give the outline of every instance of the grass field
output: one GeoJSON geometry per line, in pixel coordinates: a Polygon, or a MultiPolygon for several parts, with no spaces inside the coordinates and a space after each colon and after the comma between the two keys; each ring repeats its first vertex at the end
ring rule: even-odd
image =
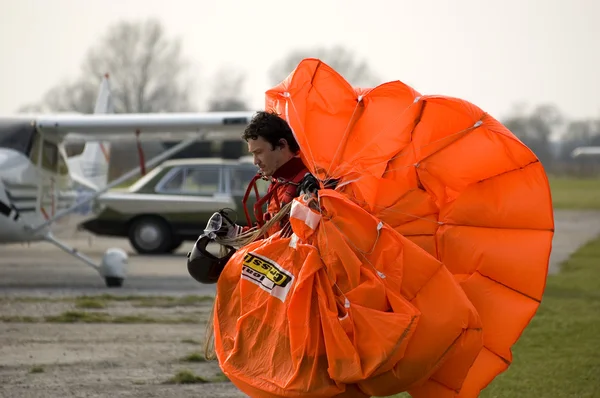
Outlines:
{"type": "Polygon", "coordinates": [[[561,273],[549,276],[543,300],[538,312],[513,349],[513,363],[507,372],[497,377],[483,393],[481,397],[574,397],[583,398],[600,397],[600,237],[578,250],[563,266],[561,273]]]}
{"type": "Polygon", "coordinates": [[[549,178],[553,202],[555,209],[596,209],[600,210],[600,176],[596,178],[584,178],[552,177],[549,178]]]}
{"type": "MultiPolygon", "coordinates": [[[[542,303],[536,315],[513,348],[513,363],[506,372],[498,376],[481,394],[481,398],[532,398],[536,397],[553,398],[571,397],[576,398],[600,397],[600,237],[581,248],[564,265],[560,274],[549,276],[542,303]]],[[[393,397],[408,397],[408,394],[398,394],[393,397]]]]}

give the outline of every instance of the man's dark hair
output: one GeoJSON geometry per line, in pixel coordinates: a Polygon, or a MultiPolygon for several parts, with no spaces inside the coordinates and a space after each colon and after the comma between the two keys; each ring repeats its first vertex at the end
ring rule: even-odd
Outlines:
{"type": "Polygon", "coordinates": [[[259,111],[252,119],[242,134],[242,138],[246,141],[250,139],[255,139],[261,137],[270,143],[273,149],[281,145],[278,140],[284,139],[286,140],[291,151],[295,153],[300,149],[294,137],[292,130],[286,121],[274,112],[263,111],[259,111]]]}

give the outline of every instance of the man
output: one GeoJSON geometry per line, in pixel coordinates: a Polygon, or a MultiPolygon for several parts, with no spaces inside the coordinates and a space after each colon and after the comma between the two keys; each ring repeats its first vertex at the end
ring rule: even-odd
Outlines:
{"type": "MultiPolygon", "coordinates": [[[[306,188],[307,184],[313,183],[313,188],[318,188],[316,181],[310,174],[308,170],[298,155],[300,149],[287,122],[274,113],[264,112],[257,113],[245,130],[241,137],[248,143],[248,150],[253,156],[255,165],[259,167],[259,172],[262,176],[272,180],[266,195],[270,196],[264,221],[268,222],[280,209],[299,195],[301,188],[306,188]]],[[[270,236],[280,228],[284,227],[287,219],[280,221],[279,226],[268,232],[270,236]]]]}
{"type": "MultiPolygon", "coordinates": [[[[254,163],[259,169],[260,174],[271,181],[266,195],[270,197],[267,203],[267,211],[264,217],[265,223],[276,215],[282,207],[289,203],[302,192],[316,192],[319,188],[318,182],[310,173],[298,155],[299,146],[288,123],[275,113],[260,111],[253,118],[242,134],[242,138],[248,143],[248,149],[254,159],[254,163]]],[[[192,252],[188,253],[188,271],[197,280],[203,283],[215,283],[219,275],[226,263],[236,250],[232,249],[224,257],[217,257],[211,254],[205,249],[208,242],[218,237],[234,238],[250,228],[242,227],[231,222],[222,211],[214,213],[205,231],[212,230],[211,223],[217,220],[218,230],[211,233],[205,232],[197,241],[192,252]]],[[[289,218],[284,217],[266,233],[270,236],[287,226],[289,218]]]]}

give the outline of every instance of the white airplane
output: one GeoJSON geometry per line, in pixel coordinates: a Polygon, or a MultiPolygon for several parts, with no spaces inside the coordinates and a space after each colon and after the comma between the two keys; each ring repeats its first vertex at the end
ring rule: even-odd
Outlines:
{"type": "Polygon", "coordinates": [[[99,265],[88,257],[63,243],[54,236],[51,228],[110,189],[156,165],[195,142],[201,140],[237,139],[242,129],[250,120],[255,112],[175,113],[153,114],[112,114],[112,104],[107,75],[102,83],[93,115],[70,114],[0,117],[0,244],[46,241],[63,250],[94,269],[103,277],[108,287],[121,287],[126,277],[128,258],[123,250],[116,248],[107,249],[99,265]],[[183,139],[180,143],[115,180],[107,184],[110,143],[122,139],[140,141],[146,139],[183,139]],[[82,141],[86,143],[82,154],[67,159],[63,144],[69,141],[82,141]]]}

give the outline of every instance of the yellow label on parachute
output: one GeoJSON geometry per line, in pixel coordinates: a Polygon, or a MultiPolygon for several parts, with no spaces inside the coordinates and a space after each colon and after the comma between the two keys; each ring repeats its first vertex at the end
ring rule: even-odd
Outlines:
{"type": "Polygon", "coordinates": [[[294,277],[293,275],[284,269],[278,264],[272,260],[258,255],[254,253],[248,253],[244,256],[242,271],[242,279],[248,280],[282,301],[284,301],[291,287],[294,277]]]}

